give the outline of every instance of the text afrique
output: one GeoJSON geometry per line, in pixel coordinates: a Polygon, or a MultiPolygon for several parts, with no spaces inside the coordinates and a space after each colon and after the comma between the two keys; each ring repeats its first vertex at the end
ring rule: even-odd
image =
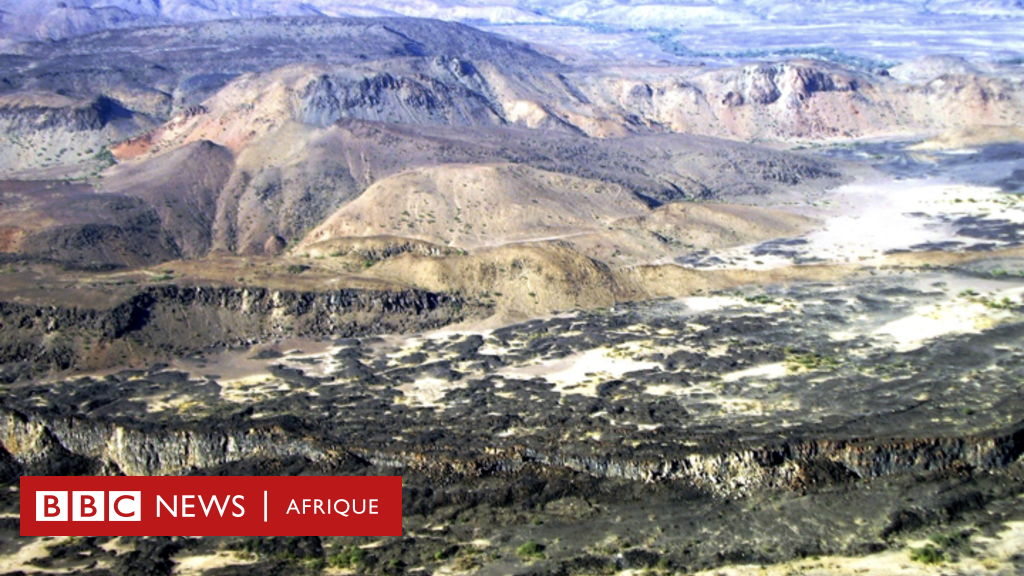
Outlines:
{"type": "Polygon", "coordinates": [[[332,499],[310,498],[296,499],[292,498],[285,515],[338,515],[344,517],[364,515],[378,515],[379,499],[368,499],[344,498],[332,499]]]}

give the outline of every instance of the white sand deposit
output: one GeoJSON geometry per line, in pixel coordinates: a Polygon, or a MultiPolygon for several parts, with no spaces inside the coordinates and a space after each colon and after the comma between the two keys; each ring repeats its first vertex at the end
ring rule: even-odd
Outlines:
{"type": "Polygon", "coordinates": [[[874,335],[891,339],[897,351],[907,351],[919,348],[934,338],[956,334],[977,333],[990,328],[1013,317],[1014,312],[1000,307],[1001,303],[1007,301],[1020,305],[1024,288],[1014,287],[978,295],[961,294],[947,300],[917,308],[910,314],[902,318],[889,322],[875,330],[874,335]]]}
{"type": "MultiPolygon", "coordinates": [[[[821,227],[801,237],[806,243],[779,247],[786,251],[794,251],[802,257],[832,263],[856,263],[869,264],[881,262],[888,251],[918,249],[924,245],[946,242],[961,242],[961,248],[990,243],[1000,245],[1000,241],[959,235],[955,220],[967,216],[1003,220],[1015,223],[1024,223],[1024,202],[1016,196],[1001,192],[998,188],[961,184],[952,184],[930,179],[859,182],[841,187],[831,192],[827,199],[798,211],[823,221],[821,227]]],[[[792,265],[792,259],[771,254],[753,255],[752,250],[761,244],[752,244],[716,252],[711,254],[724,262],[701,267],[713,269],[770,269],[792,265]]]]}
{"type": "Polygon", "coordinates": [[[532,364],[504,368],[498,373],[508,377],[528,378],[541,377],[555,385],[555,390],[563,394],[578,394],[593,397],[597,396],[597,386],[605,381],[618,378],[629,372],[660,367],[658,363],[633,359],[614,349],[606,347],[602,347],[584,351],[558,360],[547,360],[532,364]]]}

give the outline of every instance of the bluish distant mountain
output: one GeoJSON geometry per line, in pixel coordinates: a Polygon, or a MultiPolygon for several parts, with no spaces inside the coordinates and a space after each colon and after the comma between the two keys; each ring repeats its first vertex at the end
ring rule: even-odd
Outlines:
{"type": "Polygon", "coordinates": [[[671,28],[675,27],[767,23],[824,23],[875,22],[881,25],[913,26],[923,20],[951,17],[982,20],[1024,18],[1024,3],[1020,0],[847,0],[824,2],[817,0],[676,0],[626,1],[602,0],[508,0],[500,3],[480,0],[122,0],[42,0],[36,3],[17,0],[0,0],[0,37],[8,39],[58,39],[113,28],[148,26],[170,23],[271,16],[321,15],[328,16],[404,16],[427,17],[480,25],[516,25],[547,24],[604,26],[621,29],[671,28]]]}

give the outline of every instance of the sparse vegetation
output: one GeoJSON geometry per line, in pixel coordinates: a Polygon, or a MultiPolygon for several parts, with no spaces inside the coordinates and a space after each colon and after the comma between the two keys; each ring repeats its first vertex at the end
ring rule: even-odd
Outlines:
{"type": "Polygon", "coordinates": [[[755,295],[744,297],[747,302],[766,305],[769,304],[774,304],[778,301],[766,294],[758,294],[755,295]]]}
{"type": "Polygon", "coordinates": [[[1015,310],[1021,305],[1010,298],[1005,296],[1001,298],[997,299],[987,296],[983,296],[978,292],[972,289],[965,289],[958,294],[959,297],[969,299],[991,309],[1002,310],[1015,310]]]}
{"type": "Polygon", "coordinates": [[[991,278],[995,279],[1018,278],[1024,278],[1024,270],[1008,270],[999,268],[988,271],[988,273],[991,278]]]}
{"type": "Polygon", "coordinates": [[[543,551],[545,547],[533,540],[529,540],[519,546],[516,550],[516,555],[523,559],[528,561],[535,560],[544,559],[546,556],[543,551]]]}
{"type": "Polygon", "coordinates": [[[117,163],[112,153],[108,148],[104,146],[95,154],[94,158],[97,162],[97,166],[96,170],[101,171],[114,165],[117,163]]]}
{"type": "Polygon", "coordinates": [[[939,564],[946,561],[946,557],[942,550],[929,543],[924,546],[919,548],[911,548],[910,553],[911,560],[925,564],[939,564]]]}
{"type": "Polygon", "coordinates": [[[805,352],[789,347],[785,351],[785,362],[789,371],[793,372],[801,370],[819,370],[834,369],[838,367],[839,363],[838,359],[832,356],[820,354],[812,351],[805,352]]]}
{"type": "Polygon", "coordinates": [[[172,270],[164,270],[159,272],[157,275],[152,277],[152,282],[163,282],[173,280],[175,276],[172,270]]]}
{"type": "Polygon", "coordinates": [[[346,546],[343,550],[327,557],[327,565],[332,568],[346,568],[357,567],[363,564],[365,557],[365,553],[361,548],[354,546],[346,546]]]}
{"type": "Polygon", "coordinates": [[[936,533],[928,538],[941,549],[946,550],[958,549],[967,544],[968,539],[963,533],[955,531],[950,532],[936,533]]]}
{"type": "Polygon", "coordinates": [[[982,304],[988,308],[1000,310],[1015,310],[1019,305],[1013,301],[1008,297],[1004,297],[999,300],[993,300],[986,298],[980,300],[982,304]]]}

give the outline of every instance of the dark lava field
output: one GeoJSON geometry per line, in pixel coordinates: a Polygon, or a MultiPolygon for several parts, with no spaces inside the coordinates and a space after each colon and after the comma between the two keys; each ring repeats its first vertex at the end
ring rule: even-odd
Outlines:
{"type": "MultiPolygon", "coordinates": [[[[1021,270],[1010,261],[936,270],[879,270],[848,281],[724,292],[563,314],[492,330],[278,342],[191,355],[173,363],[8,387],[1,420],[8,444],[24,451],[3,456],[3,474],[304,474],[403,475],[404,537],[377,539],[76,539],[30,561],[41,570],[136,574],[155,563],[222,562],[206,574],[281,574],[319,571],[326,563],[372,573],[419,573],[453,570],[481,573],[600,574],[636,569],[691,572],[727,565],[779,565],[838,555],[869,559],[895,553],[908,562],[916,541],[943,534],[943,556],[960,564],[985,560],[1011,572],[1023,566],[1016,557],[998,557],[1008,521],[1021,520],[1023,422],[1024,322],[1020,314],[1021,270]]],[[[33,544],[16,538],[16,491],[3,497],[6,555],[33,544]]]]}

